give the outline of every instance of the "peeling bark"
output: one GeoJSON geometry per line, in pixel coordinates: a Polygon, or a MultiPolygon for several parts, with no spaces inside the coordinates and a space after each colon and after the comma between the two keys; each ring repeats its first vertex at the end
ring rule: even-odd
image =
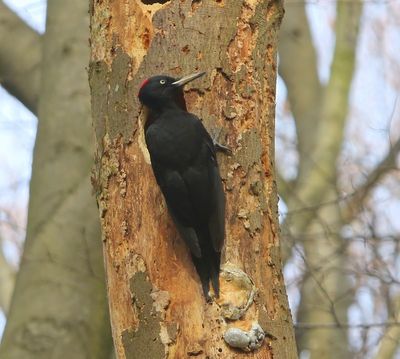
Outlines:
{"type": "Polygon", "coordinates": [[[283,12],[280,1],[173,1],[148,5],[138,1],[131,2],[91,1],[91,39],[92,51],[89,77],[92,91],[92,108],[97,144],[97,163],[93,178],[101,219],[113,336],[118,358],[143,358],[152,353],[152,358],[183,358],[189,356],[220,358],[242,357],[242,353],[227,346],[221,337],[228,328],[235,327],[247,332],[257,322],[268,335],[262,347],[246,356],[256,358],[296,358],[291,318],[281,272],[273,148],[274,126],[277,32],[283,12]],[[242,318],[233,322],[224,321],[220,308],[232,298],[230,283],[221,276],[221,299],[209,306],[204,301],[199,282],[188,252],[170,220],[165,204],[153,176],[143,136],[143,114],[136,96],[140,82],[151,75],[165,73],[178,77],[197,70],[207,70],[207,76],[186,88],[185,96],[189,109],[203,119],[211,133],[222,127],[220,139],[233,149],[233,157],[219,157],[227,198],[227,233],[222,262],[241,270],[249,276],[257,289],[253,303],[242,318]]]}

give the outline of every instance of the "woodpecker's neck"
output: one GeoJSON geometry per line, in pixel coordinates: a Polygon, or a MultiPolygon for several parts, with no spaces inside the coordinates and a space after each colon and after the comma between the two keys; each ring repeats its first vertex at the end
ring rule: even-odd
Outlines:
{"type": "Polygon", "coordinates": [[[187,108],[183,93],[179,93],[171,97],[159,98],[156,100],[151,102],[151,104],[148,104],[147,107],[149,110],[151,112],[155,115],[161,114],[162,112],[170,110],[180,110],[187,111],[187,108]]]}
{"type": "Polygon", "coordinates": [[[148,127],[158,119],[164,113],[168,111],[176,111],[180,112],[183,111],[187,112],[186,105],[186,104],[183,99],[183,103],[178,103],[171,101],[170,101],[163,103],[161,102],[157,103],[157,106],[152,105],[152,107],[150,107],[144,106],[145,112],[144,110],[145,118],[145,123],[144,127],[146,132],[148,127]]]}

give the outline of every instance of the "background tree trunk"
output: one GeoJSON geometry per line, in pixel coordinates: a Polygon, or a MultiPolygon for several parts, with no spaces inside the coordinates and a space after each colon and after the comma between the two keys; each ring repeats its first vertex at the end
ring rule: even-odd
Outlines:
{"type": "MultiPolygon", "coordinates": [[[[349,279],[356,266],[348,253],[352,244],[345,234],[346,227],[358,232],[353,221],[364,209],[364,204],[380,179],[396,166],[396,157],[400,148],[400,139],[395,141],[386,155],[366,177],[350,194],[343,184],[346,170],[341,168],[346,129],[350,112],[350,92],[353,81],[359,40],[358,36],[363,7],[362,1],[337,2],[335,27],[336,39],[329,81],[325,87],[318,79],[316,53],[311,37],[310,25],[306,15],[306,1],[288,3],[279,43],[280,64],[279,71],[287,87],[291,113],[296,127],[298,161],[297,176],[286,182],[281,178],[279,190],[288,208],[288,213],[282,226],[285,242],[284,261],[291,259],[291,251],[294,247],[294,257],[301,262],[301,277],[298,281],[299,299],[296,320],[296,336],[299,353],[311,358],[354,358],[354,343],[349,342],[348,312],[358,289],[349,279]]],[[[380,353],[392,353],[394,345],[387,345],[390,341],[382,339],[380,353]]],[[[397,338],[400,332],[395,327],[388,327],[387,336],[397,338]]],[[[360,357],[367,357],[362,352],[360,357]]]]}
{"type": "Polygon", "coordinates": [[[63,1],[51,0],[48,4],[47,31],[43,38],[43,48],[41,68],[41,83],[38,108],[39,124],[34,156],[30,194],[28,226],[26,243],[0,351],[0,357],[10,359],[33,358],[57,358],[92,359],[109,358],[111,339],[107,317],[106,298],[101,250],[101,236],[95,202],[90,190],[90,172],[92,161],[92,135],[90,115],[89,90],[85,68],[89,54],[87,42],[88,26],[87,2],[81,0],[63,1]]]}
{"type": "MultiPolygon", "coordinates": [[[[324,233],[328,225],[341,229],[344,224],[341,218],[340,207],[336,201],[338,193],[336,186],[337,171],[336,164],[341,148],[348,110],[348,101],[355,63],[355,56],[360,16],[362,7],[359,2],[339,3],[337,8],[336,37],[337,41],[334,54],[330,79],[324,93],[319,111],[318,131],[313,132],[317,137],[314,151],[303,157],[307,163],[312,157],[312,165],[304,166],[304,172],[299,173],[297,191],[287,202],[291,209],[299,209],[305,205],[318,206],[323,201],[332,202],[333,205],[318,207],[318,214],[312,211],[304,211],[304,215],[296,217],[296,224],[291,223],[291,233],[295,235],[319,233],[324,233]]],[[[304,242],[304,247],[306,262],[310,272],[305,276],[301,291],[301,299],[297,318],[300,323],[347,323],[347,312],[351,303],[352,295],[348,279],[343,270],[347,262],[346,253],[346,243],[337,231],[326,231],[325,240],[317,243],[313,240],[304,242]]],[[[348,329],[329,331],[323,328],[304,331],[300,327],[297,338],[300,348],[310,350],[313,358],[350,358],[349,346],[341,344],[347,341],[348,329]]]]}
{"type": "Polygon", "coordinates": [[[100,208],[113,336],[118,358],[183,358],[189,355],[216,358],[231,358],[243,356],[240,352],[230,349],[221,337],[230,326],[248,330],[256,322],[270,335],[259,350],[247,356],[255,358],[297,358],[290,314],[281,269],[273,149],[274,129],[277,31],[283,14],[282,3],[273,0],[225,2],[201,1],[177,1],[147,5],[141,2],[91,1],[91,55],[90,78],[92,94],[92,109],[97,140],[98,158],[94,183],[100,208]],[[207,76],[187,87],[185,94],[189,109],[203,119],[211,133],[223,128],[220,139],[233,149],[233,157],[219,157],[227,197],[226,226],[227,230],[219,304],[206,305],[202,295],[200,285],[188,252],[169,218],[165,204],[153,176],[143,135],[144,117],[136,96],[140,82],[151,75],[165,73],[178,77],[197,70],[207,70],[207,76]],[[257,291],[254,302],[240,320],[227,322],[222,317],[227,315],[227,308],[243,306],[253,288],[250,281],[246,283],[246,274],[251,278],[257,291]]]}

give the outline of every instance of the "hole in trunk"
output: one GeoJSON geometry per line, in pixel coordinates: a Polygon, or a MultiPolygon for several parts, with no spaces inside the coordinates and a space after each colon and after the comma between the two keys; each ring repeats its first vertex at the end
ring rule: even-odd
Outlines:
{"type": "Polygon", "coordinates": [[[192,0],[192,6],[191,4],[192,11],[193,13],[196,9],[197,11],[197,8],[201,6],[202,2],[202,0],[192,0]]]}

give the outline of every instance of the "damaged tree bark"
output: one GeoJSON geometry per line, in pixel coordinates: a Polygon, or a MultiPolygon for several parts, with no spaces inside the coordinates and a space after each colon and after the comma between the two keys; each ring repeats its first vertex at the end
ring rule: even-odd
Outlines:
{"type": "Polygon", "coordinates": [[[183,358],[190,356],[217,358],[243,357],[243,351],[249,351],[248,358],[297,358],[290,313],[283,281],[280,257],[276,191],[273,158],[277,31],[283,14],[281,1],[169,1],[164,4],[134,1],[128,2],[105,0],[91,3],[91,52],[90,77],[93,117],[97,143],[97,161],[93,179],[101,217],[113,336],[118,358],[183,358]],[[136,96],[141,80],[156,74],[167,74],[177,77],[204,69],[208,74],[187,87],[185,95],[189,110],[202,118],[211,133],[220,133],[220,140],[232,148],[233,156],[219,158],[227,199],[226,222],[226,236],[221,277],[221,298],[211,305],[205,303],[198,278],[187,249],[175,230],[152,172],[143,134],[143,114],[136,96]]]}

